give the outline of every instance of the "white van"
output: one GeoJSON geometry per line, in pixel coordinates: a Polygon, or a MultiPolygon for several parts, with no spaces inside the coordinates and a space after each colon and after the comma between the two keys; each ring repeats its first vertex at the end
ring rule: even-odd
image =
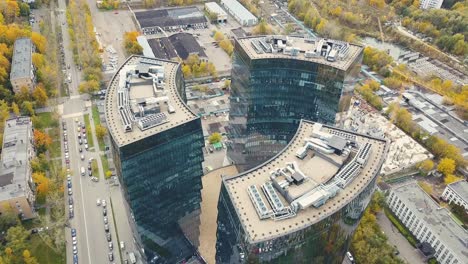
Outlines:
{"type": "Polygon", "coordinates": [[[84,167],[81,167],[80,173],[81,171],[81,176],[85,176],[86,171],[84,167]]]}

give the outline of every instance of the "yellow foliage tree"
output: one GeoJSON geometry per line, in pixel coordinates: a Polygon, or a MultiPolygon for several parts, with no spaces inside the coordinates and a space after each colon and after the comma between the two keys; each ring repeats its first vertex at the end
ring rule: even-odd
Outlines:
{"type": "Polygon", "coordinates": [[[462,180],[464,178],[458,177],[452,174],[449,174],[444,177],[444,182],[445,184],[449,184],[454,182],[462,180]]]}
{"type": "Polygon", "coordinates": [[[45,37],[40,34],[36,32],[32,32],[31,36],[31,40],[36,48],[39,52],[39,53],[43,54],[45,52],[46,46],[47,41],[46,41],[45,37]]]}
{"type": "Polygon", "coordinates": [[[32,95],[37,105],[37,106],[42,107],[47,105],[47,103],[48,97],[45,89],[41,82],[40,84],[38,84],[32,93],[32,95]]]}
{"type": "Polygon", "coordinates": [[[456,165],[454,160],[449,158],[442,158],[437,167],[437,170],[446,176],[453,174],[454,170],[455,172],[456,165]]]}
{"type": "Polygon", "coordinates": [[[418,166],[419,170],[423,173],[426,174],[434,168],[434,162],[432,160],[428,159],[426,160],[421,162],[418,166]]]}
{"type": "Polygon", "coordinates": [[[37,191],[38,195],[44,196],[48,193],[50,186],[50,181],[46,176],[45,178],[45,174],[40,172],[36,172],[32,174],[32,176],[33,180],[37,187],[37,191]]]}
{"type": "Polygon", "coordinates": [[[223,40],[224,39],[224,35],[223,33],[219,31],[215,31],[215,33],[213,37],[217,42],[218,40],[218,42],[223,40]]]}

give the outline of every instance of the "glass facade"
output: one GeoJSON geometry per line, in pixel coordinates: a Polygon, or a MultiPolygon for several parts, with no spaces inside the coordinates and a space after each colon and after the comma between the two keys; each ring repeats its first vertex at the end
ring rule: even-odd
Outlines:
{"type": "Polygon", "coordinates": [[[347,109],[352,95],[354,82],[360,69],[362,54],[358,56],[346,72],[327,65],[308,61],[281,58],[255,59],[251,60],[240,45],[236,42],[232,71],[230,104],[231,104],[228,132],[231,141],[228,147],[228,157],[237,167],[240,172],[254,167],[269,159],[281,150],[294,135],[301,119],[305,119],[326,124],[334,124],[337,113],[347,109]]]}
{"type": "Polygon", "coordinates": [[[262,262],[284,264],[296,263],[301,264],[312,263],[341,264],[350,245],[353,233],[357,226],[362,215],[370,200],[375,187],[376,178],[374,178],[364,190],[344,207],[323,220],[304,229],[261,243],[250,243],[244,231],[233,205],[223,183],[218,206],[218,222],[216,252],[216,263],[255,263],[262,262]]]}
{"type": "MultiPolygon", "coordinates": [[[[114,159],[125,191],[126,199],[129,204],[136,223],[138,232],[145,247],[145,253],[150,257],[152,251],[167,259],[169,263],[174,263],[179,260],[193,254],[193,248],[197,242],[189,243],[182,232],[180,221],[197,222],[197,220],[187,220],[186,218],[199,218],[202,185],[201,178],[203,174],[202,166],[204,141],[201,124],[201,120],[198,118],[193,120],[127,145],[119,147],[113,143],[114,159]]],[[[176,83],[183,86],[183,80],[176,83]]]]}

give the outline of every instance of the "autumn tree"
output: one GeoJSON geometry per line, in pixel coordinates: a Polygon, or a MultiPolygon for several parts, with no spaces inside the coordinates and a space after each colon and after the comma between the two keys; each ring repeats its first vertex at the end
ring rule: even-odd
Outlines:
{"type": "Polygon", "coordinates": [[[107,133],[107,129],[103,126],[99,124],[99,125],[96,126],[95,129],[96,134],[97,138],[102,140],[107,133]]]}
{"type": "Polygon", "coordinates": [[[449,175],[453,174],[454,170],[455,172],[456,165],[454,160],[449,158],[445,158],[441,159],[437,167],[437,170],[446,176],[449,175]]]}
{"type": "Polygon", "coordinates": [[[32,95],[38,107],[43,107],[47,105],[48,97],[45,89],[43,85],[42,84],[38,84],[34,90],[33,89],[32,95]]]}
{"type": "Polygon", "coordinates": [[[0,230],[8,230],[9,227],[13,226],[19,222],[18,214],[14,211],[10,204],[5,202],[0,204],[1,209],[2,213],[0,217],[0,230]]]}
{"type": "Polygon", "coordinates": [[[220,47],[230,56],[231,56],[234,50],[234,47],[229,39],[223,39],[219,44],[220,47]]]}
{"type": "Polygon", "coordinates": [[[23,101],[23,103],[21,105],[21,109],[23,113],[29,116],[33,116],[35,113],[33,103],[29,101],[23,101]]]}
{"type": "Polygon", "coordinates": [[[444,183],[447,184],[448,184],[462,180],[464,179],[460,177],[458,177],[452,174],[449,174],[444,177],[444,183]]]}
{"type": "Polygon", "coordinates": [[[36,185],[38,195],[45,197],[49,191],[50,185],[50,180],[46,177],[44,173],[38,172],[36,172],[32,174],[32,176],[33,180],[36,185]]]}
{"type": "Polygon", "coordinates": [[[28,250],[24,250],[22,256],[23,254],[23,259],[25,264],[39,264],[39,262],[35,259],[37,258],[32,257],[30,251],[28,250]]]}
{"type": "Polygon", "coordinates": [[[12,102],[11,109],[13,113],[17,116],[21,115],[20,114],[20,110],[18,106],[15,102],[12,102]]]}
{"type": "Polygon", "coordinates": [[[269,35],[273,33],[273,30],[270,24],[268,24],[265,20],[261,20],[259,24],[258,22],[258,25],[254,27],[253,31],[252,29],[252,34],[257,35],[269,35]]]}
{"type": "Polygon", "coordinates": [[[139,32],[135,31],[129,31],[131,32],[126,32],[125,31],[123,40],[124,42],[124,47],[128,55],[129,54],[142,54],[143,50],[143,49],[139,43],[138,44],[137,38],[140,34],[139,32]]]}
{"type": "Polygon", "coordinates": [[[425,175],[434,168],[434,162],[432,160],[428,159],[427,159],[418,164],[418,166],[417,166],[421,173],[425,175]]]}
{"type": "Polygon", "coordinates": [[[214,39],[218,42],[219,42],[225,38],[223,33],[220,31],[215,31],[215,32],[213,36],[214,39]]]}
{"type": "Polygon", "coordinates": [[[220,133],[216,132],[215,132],[210,135],[208,141],[209,139],[210,144],[218,143],[221,142],[222,138],[222,135],[220,133]]]}
{"type": "Polygon", "coordinates": [[[183,65],[182,68],[182,72],[185,78],[190,78],[192,77],[192,73],[190,65],[183,65]]]}
{"type": "Polygon", "coordinates": [[[52,144],[52,140],[48,134],[41,131],[37,129],[35,129],[34,132],[34,144],[39,153],[43,153],[47,150],[48,146],[52,144]]]}

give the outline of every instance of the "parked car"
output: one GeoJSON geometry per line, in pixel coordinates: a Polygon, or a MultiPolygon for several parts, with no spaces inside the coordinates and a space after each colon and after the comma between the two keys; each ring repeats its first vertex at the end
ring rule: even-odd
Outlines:
{"type": "Polygon", "coordinates": [[[108,219],[109,218],[105,217],[102,219],[104,220],[104,224],[108,224],[108,219]]]}
{"type": "Polygon", "coordinates": [[[106,233],[106,238],[109,243],[112,239],[111,234],[112,233],[106,233]]]}
{"type": "Polygon", "coordinates": [[[85,149],[88,150],[88,144],[85,144],[85,149]]]}
{"type": "Polygon", "coordinates": [[[76,230],[77,229],[73,228],[71,230],[71,236],[74,237],[76,236],[76,230]]]}
{"type": "Polygon", "coordinates": [[[107,203],[106,205],[106,200],[104,199],[102,199],[102,205],[105,209],[106,207],[107,203]]]}
{"type": "Polygon", "coordinates": [[[81,154],[80,159],[83,161],[85,158],[83,154],[81,154]]]}
{"type": "Polygon", "coordinates": [[[103,216],[107,216],[107,211],[104,207],[103,212],[103,216]]]}
{"type": "Polygon", "coordinates": [[[113,261],[114,257],[112,252],[111,251],[108,255],[109,261],[113,261]]]}
{"type": "Polygon", "coordinates": [[[124,241],[120,241],[120,248],[123,250],[125,248],[125,244],[124,241]]]}
{"type": "Polygon", "coordinates": [[[70,206],[71,205],[73,204],[73,199],[70,195],[68,201],[70,206]]]}
{"type": "Polygon", "coordinates": [[[72,195],[72,188],[68,188],[68,195],[72,195]]]}
{"type": "Polygon", "coordinates": [[[101,200],[98,198],[96,201],[97,206],[100,206],[101,204],[101,200]]]}
{"type": "Polygon", "coordinates": [[[109,242],[108,245],[110,251],[114,250],[113,249],[113,243],[111,242],[109,242]]]}

